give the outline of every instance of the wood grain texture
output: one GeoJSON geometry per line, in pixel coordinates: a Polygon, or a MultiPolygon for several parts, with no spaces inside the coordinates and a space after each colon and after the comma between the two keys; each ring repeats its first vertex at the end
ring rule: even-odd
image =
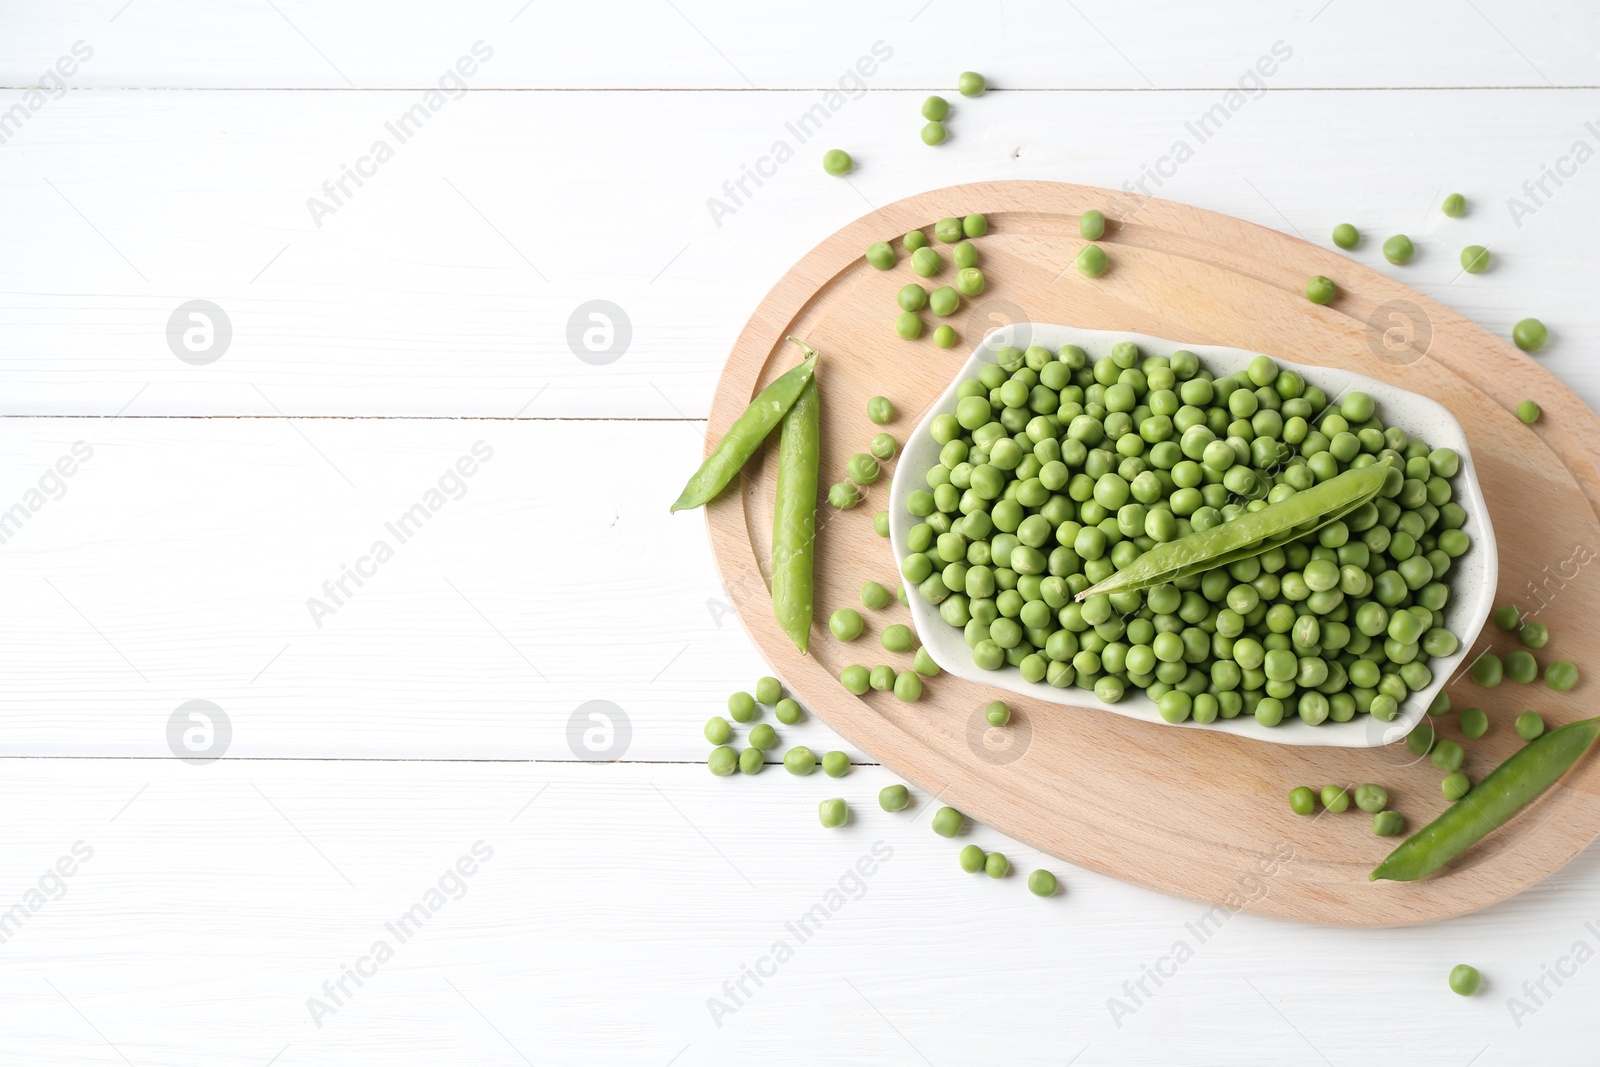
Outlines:
{"type": "MultiPolygon", "coordinates": [[[[991,218],[991,234],[978,242],[990,289],[951,320],[968,341],[1007,321],[1050,321],[1265,351],[1304,363],[1344,367],[1438,399],[1460,419],[1479,464],[1479,478],[1502,535],[1500,599],[1539,613],[1558,637],[1542,656],[1594,663],[1600,642],[1588,624],[1600,483],[1595,467],[1600,428],[1593,414],[1535,362],[1443,306],[1341,255],[1247,223],[1184,205],[1062,184],[1009,181],[937,190],[882,208],[840,231],[803,259],[762,302],[735,346],[713,405],[710,439],[716,439],[758,388],[791,361],[780,338],[794,332],[822,352],[823,481],[835,480],[871,434],[863,403],[877,391],[897,401],[903,433],[966,357],[961,347],[942,353],[925,340],[909,346],[892,336],[893,294],[912,274],[870,270],[859,257],[866,244],[952,214],[981,211],[991,218]],[[1069,268],[1077,249],[1076,216],[1090,207],[1109,209],[1111,271],[1092,283],[1069,268]],[[1306,302],[1300,289],[1312,273],[1336,279],[1342,296],[1325,309],[1306,302]],[[1539,400],[1548,414],[1535,430],[1521,425],[1506,406],[1525,395],[1539,400]]],[[[974,717],[990,690],[947,678],[932,681],[921,704],[903,705],[882,693],[858,701],[834,680],[847,662],[895,659],[873,646],[814,639],[811,657],[800,657],[772,623],[762,567],[770,529],[771,462],[761,463],[707,515],[718,563],[751,634],[806,704],[864,750],[979,820],[1064,858],[1167,891],[1217,903],[1237,897],[1259,863],[1286,852],[1293,858],[1273,864],[1273,892],[1242,902],[1245,909],[1305,921],[1351,925],[1391,925],[1443,918],[1499,901],[1549,876],[1600,833],[1600,764],[1592,761],[1441,877],[1417,885],[1369,885],[1365,874],[1387,850],[1358,816],[1309,820],[1292,816],[1283,797],[1296,784],[1383,782],[1416,827],[1443,808],[1435,770],[1398,745],[1376,750],[1292,750],[1196,731],[1165,731],[1105,714],[1020,701],[1011,750],[987,748],[974,717]]],[[[850,601],[863,578],[891,579],[895,564],[869,520],[887,494],[879,491],[856,513],[824,511],[819,521],[818,616],[850,601]]],[[[1458,679],[1449,689],[1457,705],[1487,705],[1497,727],[1471,748],[1466,771],[1478,778],[1519,744],[1508,725],[1521,700],[1534,699],[1553,722],[1579,717],[1586,695],[1480,689],[1458,679]]],[[[896,605],[871,631],[906,614],[896,605]]]]}

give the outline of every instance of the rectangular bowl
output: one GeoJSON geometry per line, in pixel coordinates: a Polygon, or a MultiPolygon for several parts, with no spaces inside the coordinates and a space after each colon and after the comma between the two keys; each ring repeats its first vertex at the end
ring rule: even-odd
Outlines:
{"type": "MultiPolygon", "coordinates": [[[[1155,702],[1136,690],[1117,703],[1102,702],[1091,690],[1026,681],[1016,666],[988,672],[974,665],[961,630],[944,622],[936,608],[908,590],[909,607],[919,638],[938,666],[958,677],[1054,704],[1095,709],[1149,722],[1161,728],[1223,731],[1280,744],[1367,748],[1390,744],[1403,738],[1421,719],[1434,698],[1459,669],[1490,614],[1498,576],[1496,542],[1463,430],[1448,410],[1435,401],[1364,376],[1337,369],[1307,366],[1273,357],[1280,367],[1296,370],[1333,400],[1350,391],[1364,391],[1374,398],[1380,418],[1437,447],[1450,447],[1460,454],[1461,468],[1453,483],[1455,499],[1466,511],[1465,529],[1473,547],[1453,565],[1448,576],[1452,594],[1444,612],[1447,627],[1461,639],[1456,654],[1429,660],[1434,679],[1427,689],[1409,695],[1393,720],[1383,721],[1361,713],[1345,724],[1328,721],[1314,727],[1290,715],[1278,727],[1263,726],[1247,715],[1203,724],[1169,724],[1160,718],[1155,702]]],[[[1029,322],[1004,326],[985,337],[943,393],[932,404],[904,447],[890,494],[890,537],[897,564],[909,554],[908,532],[919,520],[905,507],[909,492],[924,486],[923,474],[938,462],[939,446],[929,431],[934,417],[955,411],[957,384],[973,376],[1005,346],[1042,345],[1054,352],[1066,345],[1079,345],[1093,360],[1108,357],[1115,342],[1132,341],[1146,354],[1166,356],[1181,348],[1195,353],[1205,367],[1220,377],[1242,369],[1261,353],[1226,347],[1180,343],[1144,335],[1029,322]]]]}

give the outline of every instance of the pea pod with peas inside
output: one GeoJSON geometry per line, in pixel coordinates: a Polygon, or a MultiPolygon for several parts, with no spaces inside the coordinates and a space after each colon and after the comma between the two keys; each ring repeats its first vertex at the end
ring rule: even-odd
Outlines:
{"type": "Polygon", "coordinates": [[[1553,784],[1583,756],[1600,736],[1600,716],[1570,724],[1529,741],[1435,820],[1397,847],[1371,874],[1371,880],[1411,881],[1427,876],[1469,848],[1553,784]]]}
{"type": "Polygon", "coordinates": [[[711,501],[722,491],[781,421],[813,379],[816,365],[816,353],[802,344],[807,356],[802,363],[786,372],[761,391],[728,430],[686,485],[671,508],[672,512],[700,507],[711,501]]]}
{"type": "Polygon", "coordinates": [[[1075,595],[1080,603],[1095,595],[1136,592],[1175,581],[1270,551],[1326,526],[1370,502],[1383,487],[1390,470],[1389,458],[1347,471],[1281,501],[1204,530],[1158,544],[1104,580],[1075,595]]]}

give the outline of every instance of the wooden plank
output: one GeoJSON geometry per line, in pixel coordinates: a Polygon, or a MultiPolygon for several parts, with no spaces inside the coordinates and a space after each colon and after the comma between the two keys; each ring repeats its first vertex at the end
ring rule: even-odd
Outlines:
{"type": "Polygon", "coordinates": [[[1335,222],[1354,221],[1369,235],[1353,258],[1390,272],[1504,336],[1521,316],[1540,315],[1554,332],[1543,360],[1592,405],[1600,404],[1599,334],[1580,250],[1600,245],[1600,215],[1587,168],[1548,192],[1534,214],[1511,219],[1505,203],[1588,133],[1592,96],[1576,92],[1271,93],[1249,104],[1202,144],[1187,127],[1221,99],[1220,93],[1009,93],[981,99],[954,123],[951,143],[936,151],[918,141],[917,92],[875,93],[851,104],[774,176],[714,221],[706,203],[768,152],[819,95],[751,93],[478,94],[448,104],[318,228],[306,206],[418,98],[416,93],[95,92],[54,100],[11,141],[3,187],[13,207],[7,240],[0,244],[0,412],[47,414],[335,414],[704,417],[715,378],[740,327],[767,288],[818,240],[868,209],[934,186],[1000,177],[1063,179],[1116,188],[1143,181],[1148,191],[1324,241],[1335,222]],[[167,325],[179,306],[197,298],[219,304],[233,325],[230,349],[207,366],[181,361],[168,346],[167,325]],[[612,362],[585,361],[568,345],[568,320],[595,298],[621,306],[631,325],[630,347],[612,362]],[[816,155],[833,142],[852,149],[861,165],[848,184],[821,173],[816,155]],[[1390,269],[1378,252],[1383,236],[1408,231],[1421,249],[1412,266],[1390,269]],[[1462,274],[1456,253],[1470,241],[1492,246],[1499,263],[1484,276],[1462,274]],[[1473,200],[1467,219],[1444,218],[1437,200],[1458,187],[1473,200]],[[1472,166],[1463,171],[1460,130],[1474,130],[1472,166]],[[1194,157],[1173,172],[1175,141],[1190,142],[1194,157]]]}
{"type": "MultiPolygon", "coordinates": [[[[1530,357],[1385,275],[1283,234],[1183,205],[1059,183],[1007,182],[935,190],[881,209],[827,239],[773,289],[741,336],[718,390],[709,439],[718,439],[760,385],[794,362],[783,336],[801,335],[822,353],[823,482],[834,481],[874,430],[863,413],[867,396],[885,391],[911,426],[967,358],[967,349],[863,341],[912,272],[872,270],[856,253],[867,243],[949,213],[985,212],[992,232],[978,242],[990,288],[949,320],[970,341],[1000,321],[1054,321],[1285,355],[1303,364],[1341,367],[1440,400],[1462,423],[1492,516],[1501,527],[1499,600],[1538,614],[1562,640],[1541,655],[1590,663],[1600,652],[1588,615],[1600,488],[1595,469],[1600,428],[1592,412],[1530,357]],[[1103,206],[1117,220],[1106,244],[1113,268],[1100,280],[1087,280],[1069,267],[1079,247],[1077,216],[1103,206]],[[1432,344],[1386,349],[1383,339],[1396,308],[1406,308],[1407,328],[1432,344]],[[1304,280],[1315,273],[1335,278],[1342,295],[1326,309],[1304,299],[1304,280]],[[1507,404],[1534,395],[1549,413],[1537,430],[1520,424],[1507,404]]],[[[1291,814],[1283,797],[1296,784],[1383,782],[1416,826],[1444,808],[1435,769],[1400,745],[1377,749],[1293,749],[1200,730],[1165,730],[1111,714],[1007,696],[1022,715],[1007,748],[988,748],[978,711],[996,691],[979,683],[938,678],[918,704],[905,704],[884,693],[852,698],[835,680],[845,665],[886,654],[819,636],[802,657],[772,619],[766,588],[773,466],[770,454],[748,472],[740,493],[709,508],[715,552],[727,586],[755,591],[739,607],[758,645],[812,709],[871,755],[977,817],[1050,852],[1139,883],[1213,902],[1224,901],[1246,871],[1288,844],[1300,858],[1274,893],[1246,906],[1275,916],[1346,925],[1389,925],[1443,918],[1492,904],[1549,876],[1600,834],[1600,763],[1590,760],[1567,783],[1477,849],[1450,874],[1426,883],[1370,885],[1373,842],[1361,818],[1312,822],[1291,814]],[[1241,817],[1218,823],[1221,809],[1241,817]]],[[[822,620],[884,566],[885,549],[867,517],[886,496],[857,511],[819,516],[817,599],[822,620]]],[[[1498,728],[1471,746],[1466,771],[1477,779],[1521,743],[1508,727],[1522,692],[1488,693],[1459,678],[1449,687],[1458,706],[1482,703],[1494,713],[1498,728]]],[[[1555,695],[1539,687],[1539,708],[1560,723],[1591,713],[1582,693],[1555,695]]]]}

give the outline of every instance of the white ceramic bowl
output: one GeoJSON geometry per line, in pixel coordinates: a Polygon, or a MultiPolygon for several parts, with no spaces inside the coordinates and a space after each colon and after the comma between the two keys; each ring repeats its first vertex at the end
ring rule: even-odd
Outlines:
{"type": "MultiPolygon", "coordinates": [[[[1169,724],[1160,719],[1155,703],[1136,690],[1116,704],[1101,701],[1089,690],[1026,682],[1016,666],[988,672],[974,665],[962,631],[944,622],[936,609],[910,592],[910,612],[923,645],[942,669],[961,678],[1056,704],[1096,709],[1150,722],[1157,728],[1225,731],[1281,744],[1372,748],[1402,739],[1419,721],[1445,682],[1456,674],[1490,614],[1498,573],[1496,543],[1465,436],[1456,419],[1440,403],[1366,377],[1333,368],[1309,367],[1278,359],[1279,366],[1300,371],[1309,383],[1322,388],[1331,399],[1357,389],[1374,397],[1381,419],[1437,446],[1449,446],[1461,455],[1461,471],[1454,481],[1455,497],[1467,513],[1464,529],[1472,538],[1472,550],[1456,561],[1447,578],[1453,593],[1445,609],[1446,626],[1462,640],[1456,655],[1430,660],[1433,684],[1403,701],[1395,719],[1385,722],[1361,713],[1347,723],[1326,722],[1313,727],[1292,716],[1276,727],[1264,727],[1248,716],[1202,724],[1169,724]]],[[[1054,352],[1066,344],[1081,346],[1093,359],[1106,358],[1117,341],[1134,341],[1146,354],[1167,355],[1181,347],[1197,354],[1204,366],[1220,376],[1242,369],[1260,353],[1231,348],[1174,342],[1149,336],[1037,323],[1017,323],[998,329],[984,339],[943,394],[931,406],[903,449],[890,495],[890,537],[897,561],[909,554],[907,535],[919,520],[905,508],[909,492],[926,486],[922,475],[938,462],[939,446],[928,430],[933,417],[955,411],[957,384],[973,376],[1005,345],[1042,345],[1054,352]]]]}

